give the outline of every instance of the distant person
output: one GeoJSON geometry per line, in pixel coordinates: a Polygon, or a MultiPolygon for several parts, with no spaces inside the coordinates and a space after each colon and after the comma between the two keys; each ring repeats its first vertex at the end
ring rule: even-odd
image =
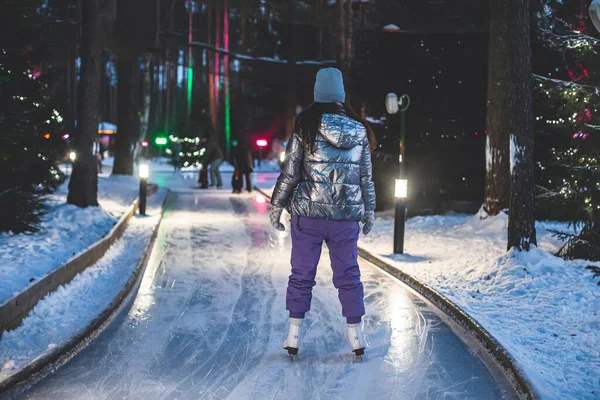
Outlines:
{"type": "Polygon", "coordinates": [[[243,143],[241,144],[238,142],[234,142],[234,145],[232,149],[231,162],[235,169],[238,173],[241,178],[245,180],[247,192],[252,192],[252,183],[253,161],[252,156],[250,150],[243,143]]]}
{"type": "Polygon", "coordinates": [[[172,159],[175,173],[181,169],[181,154],[182,148],[181,143],[177,143],[174,147],[173,152],[173,157],[172,159]]]}
{"type": "Polygon", "coordinates": [[[219,189],[223,187],[222,178],[219,170],[220,166],[223,161],[223,153],[216,140],[211,136],[209,137],[203,137],[201,142],[205,147],[205,151],[200,160],[200,161],[208,170],[210,181],[209,187],[215,187],[219,189]]]}
{"type": "Polygon", "coordinates": [[[286,229],[280,221],[284,208],[292,214],[291,227],[292,251],[291,259],[292,269],[287,288],[286,306],[290,317],[289,333],[284,346],[291,358],[298,353],[300,330],[305,315],[311,308],[312,288],[316,284],[315,279],[323,241],[328,246],[333,274],[333,284],[338,290],[343,315],[347,321],[347,331],[351,349],[360,359],[364,353],[364,344],[360,327],[362,317],[365,313],[364,294],[357,257],[357,243],[360,231],[359,221],[364,223],[363,232],[366,236],[371,230],[374,222],[376,201],[372,176],[371,151],[375,146],[375,136],[370,128],[345,101],[345,95],[342,73],[336,68],[324,68],[317,73],[314,89],[314,103],[299,115],[296,127],[287,146],[285,160],[272,196],[271,223],[277,230],[282,231],[286,229]]]}

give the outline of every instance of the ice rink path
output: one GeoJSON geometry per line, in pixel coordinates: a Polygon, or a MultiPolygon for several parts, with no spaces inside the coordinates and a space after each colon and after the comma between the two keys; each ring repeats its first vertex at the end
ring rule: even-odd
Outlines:
{"type": "MultiPolygon", "coordinates": [[[[113,322],[85,349],[65,365],[30,389],[23,397],[27,399],[179,399],[468,399],[513,399],[512,390],[500,374],[491,372],[482,359],[457,336],[439,312],[396,280],[368,263],[360,261],[367,311],[363,325],[367,349],[364,363],[356,363],[347,343],[345,323],[333,284],[327,251],[323,254],[313,295],[312,311],[308,313],[298,358],[292,364],[282,348],[288,325],[285,296],[289,267],[290,243],[288,232],[279,233],[269,226],[269,208],[263,196],[255,194],[232,195],[229,190],[194,190],[195,175],[162,173],[155,177],[159,184],[172,188],[173,192],[162,224],[152,260],[145,274],[138,294],[113,322]]],[[[263,175],[256,179],[267,188],[273,176],[263,175]]]]}

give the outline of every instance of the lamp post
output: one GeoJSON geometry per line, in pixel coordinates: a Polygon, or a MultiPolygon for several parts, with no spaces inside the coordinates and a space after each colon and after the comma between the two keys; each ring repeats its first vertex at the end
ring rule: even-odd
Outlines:
{"type": "Polygon", "coordinates": [[[148,163],[144,162],[139,164],[139,176],[140,180],[139,193],[139,215],[146,215],[147,188],[147,182],[149,174],[149,167],[148,163]]]}
{"type": "Polygon", "coordinates": [[[408,95],[404,94],[400,98],[394,93],[389,93],[386,97],[386,108],[389,114],[393,115],[400,111],[401,115],[401,121],[399,147],[399,165],[398,178],[395,182],[395,208],[394,231],[394,254],[404,254],[404,238],[406,210],[406,201],[408,189],[408,182],[405,176],[405,113],[410,104],[410,99],[408,95]]]}
{"type": "Polygon", "coordinates": [[[263,139],[258,139],[256,142],[257,145],[259,149],[258,164],[259,168],[261,165],[262,153],[262,149],[268,145],[268,144],[267,140],[263,139]]]}
{"type": "Polygon", "coordinates": [[[74,163],[76,159],[76,152],[72,151],[69,154],[70,163],[70,167],[69,176],[71,176],[72,175],[74,163]]]}

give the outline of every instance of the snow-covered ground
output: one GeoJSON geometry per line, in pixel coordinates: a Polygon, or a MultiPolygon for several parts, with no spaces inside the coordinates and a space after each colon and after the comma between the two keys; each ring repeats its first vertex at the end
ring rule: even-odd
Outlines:
{"type": "Polygon", "coordinates": [[[64,345],[79,332],[87,327],[114,299],[134,272],[161,213],[161,206],[166,194],[166,189],[160,189],[155,195],[149,198],[146,217],[136,215],[131,221],[123,237],[114,244],[100,261],[79,274],[68,284],[42,299],[17,329],[4,333],[0,341],[0,381],[6,379],[31,362],[64,345]]]}
{"type": "Polygon", "coordinates": [[[129,176],[107,176],[103,175],[99,177],[98,199],[101,207],[92,207],[85,209],[66,204],[68,189],[68,182],[62,185],[57,192],[49,197],[47,203],[49,211],[43,218],[40,231],[32,234],[22,234],[0,233],[0,305],[22,291],[28,286],[62,265],[72,257],[105,236],[136,197],[139,189],[139,182],[137,178],[129,176]]]}
{"type": "Polygon", "coordinates": [[[481,220],[478,216],[458,215],[419,217],[408,220],[406,226],[405,255],[393,255],[393,217],[377,218],[372,234],[361,239],[361,246],[392,261],[395,266],[434,288],[466,311],[483,325],[514,357],[543,399],[600,399],[600,290],[590,272],[584,269],[591,262],[583,261],[565,261],[552,255],[562,245],[547,231],[552,228],[565,229],[564,224],[537,223],[539,248],[526,253],[506,252],[507,215],[481,220]]]}

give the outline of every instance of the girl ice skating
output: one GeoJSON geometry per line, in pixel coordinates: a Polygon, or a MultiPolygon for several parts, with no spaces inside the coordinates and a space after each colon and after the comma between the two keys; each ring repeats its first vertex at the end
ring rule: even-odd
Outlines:
{"type": "Polygon", "coordinates": [[[360,229],[359,222],[364,222],[363,233],[368,234],[374,222],[375,194],[372,179],[371,150],[375,145],[374,135],[370,128],[349,106],[344,104],[345,96],[342,73],[333,67],[318,71],[314,89],[314,103],[299,115],[297,125],[287,147],[285,160],[272,197],[271,223],[278,230],[286,229],[280,221],[284,207],[292,216],[291,226],[292,248],[292,272],[288,283],[286,306],[290,316],[290,330],[284,346],[291,358],[298,353],[302,322],[310,308],[317,267],[320,258],[322,243],[326,242],[330,253],[334,285],[338,290],[343,315],[347,321],[348,337],[352,351],[361,358],[364,353],[364,347],[360,330],[361,317],[365,314],[363,291],[357,259],[357,243],[360,229]]]}

